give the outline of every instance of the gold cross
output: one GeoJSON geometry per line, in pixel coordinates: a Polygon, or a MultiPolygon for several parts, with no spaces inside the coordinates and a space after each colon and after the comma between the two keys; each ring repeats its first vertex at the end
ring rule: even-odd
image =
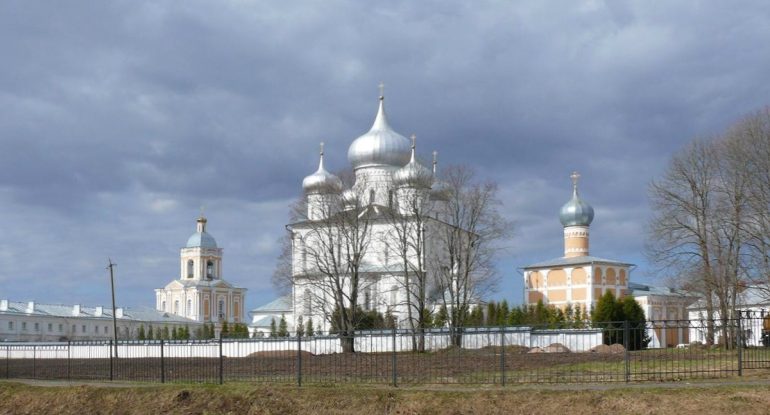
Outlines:
{"type": "Polygon", "coordinates": [[[323,156],[324,154],[324,142],[320,142],[320,155],[323,156]]]}
{"type": "Polygon", "coordinates": [[[381,98],[384,97],[384,90],[385,84],[382,82],[380,82],[378,86],[379,87],[380,95],[381,98]]]}

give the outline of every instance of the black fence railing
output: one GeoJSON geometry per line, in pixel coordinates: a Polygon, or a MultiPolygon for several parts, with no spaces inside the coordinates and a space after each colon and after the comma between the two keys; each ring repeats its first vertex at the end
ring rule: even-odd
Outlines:
{"type": "Polygon", "coordinates": [[[331,336],[249,339],[126,341],[115,346],[112,342],[23,343],[0,343],[0,378],[10,378],[221,383],[235,381],[248,381],[304,384],[313,383],[437,384],[492,384],[659,381],[736,376],[747,370],[770,369],[770,318],[763,315],[743,312],[740,319],[705,321],[701,320],[651,321],[641,324],[617,322],[556,327],[551,326],[466,328],[461,330],[429,329],[420,334],[402,330],[361,331],[352,337],[331,336]],[[352,342],[355,352],[342,353],[343,342],[352,342]]]}

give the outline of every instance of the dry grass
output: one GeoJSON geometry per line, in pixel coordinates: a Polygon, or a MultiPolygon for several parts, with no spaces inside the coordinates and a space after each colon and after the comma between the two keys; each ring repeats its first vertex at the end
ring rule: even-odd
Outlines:
{"type": "Polygon", "coordinates": [[[571,414],[614,413],[618,414],[695,413],[702,415],[730,413],[765,414],[770,406],[770,390],[766,384],[715,386],[612,388],[591,390],[518,388],[514,389],[487,388],[465,389],[396,389],[384,387],[342,386],[295,388],[297,387],[238,384],[219,386],[186,385],[109,387],[105,386],[33,386],[14,383],[0,383],[0,414],[147,414],[151,413],[202,414],[234,413],[241,414],[501,414],[505,413],[544,414],[563,413],[566,409],[571,414]]]}

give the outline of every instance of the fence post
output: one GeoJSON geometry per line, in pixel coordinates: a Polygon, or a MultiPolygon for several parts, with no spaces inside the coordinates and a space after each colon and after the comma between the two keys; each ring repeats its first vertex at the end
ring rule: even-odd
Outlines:
{"type": "Polygon", "coordinates": [[[397,388],[397,364],[396,341],[396,327],[394,326],[392,333],[392,386],[397,388]]]}
{"type": "Polygon", "coordinates": [[[630,338],[629,321],[625,320],[623,328],[624,334],[623,333],[624,341],[624,368],[625,382],[630,382],[630,354],[629,350],[630,346],[630,338]]]}
{"type": "Polygon", "coordinates": [[[164,340],[160,339],[160,361],[161,379],[161,383],[165,383],[165,372],[164,351],[164,340]]]}
{"type": "Polygon", "coordinates": [[[500,361],[501,379],[501,383],[504,387],[506,383],[505,364],[505,328],[501,326],[500,338],[501,354],[500,361]]]}
{"type": "Polygon", "coordinates": [[[9,364],[10,358],[10,346],[6,346],[6,378],[10,378],[10,373],[9,368],[10,368],[9,364]]]}
{"type": "Polygon", "coordinates": [[[37,378],[36,371],[36,345],[33,345],[33,379],[35,379],[37,378]]]}
{"type": "Polygon", "coordinates": [[[738,376],[743,376],[743,333],[742,326],[741,311],[738,311],[737,329],[738,333],[737,332],[738,362],[738,376]]]}
{"type": "Polygon", "coordinates": [[[301,333],[297,331],[297,383],[298,387],[302,387],[302,360],[301,337],[301,333]]]}
{"type": "Polygon", "coordinates": [[[71,381],[71,342],[72,341],[68,340],[67,349],[67,379],[71,381]]]}
{"type": "Polygon", "coordinates": [[[113,357],[113,345],[112,340],[109,340],[109,351],[110,371],[110,381],[113,381],[114,379],[113,357]]]}
{"type": "Polygon", "coordinates": [[[223,346],[222,337],[220,333],[219,342],[219,385],[223,384],[223,365],[224,361],[223,350],[223,346]]]}

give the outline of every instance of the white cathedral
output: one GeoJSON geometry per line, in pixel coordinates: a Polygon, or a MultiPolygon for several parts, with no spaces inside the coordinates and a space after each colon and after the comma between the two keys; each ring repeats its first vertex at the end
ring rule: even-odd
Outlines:
{"type": "MultiPolygon", "coordinates": [[[[278,321],[283,315],[291,331],[300,320],[306,323],[312,319],[315,330],[329,331],[335,304],[335,291],[350,295],[350,274],[332,281],[328,276],[335,273],[329,268],[347,265],[345,260],[339,260],[340,253],[356,243],[357,232],[366,233],[365,248],[361,249],[357,303],[364,310],[392,314],[399,326],[406,327],[410,313],[407,300],[407,284],[404,276],[411,269],[431,275],[431,265],[425,262],[439,247],[438,239],[429,236],[446,224],[443,220],[451,194],[446,184],[436,179],[436,152],[433,152],[433,169],[426,168],[415,155],[415,136],[410,140],[390,128],[384,108],[384,97],[380,96],[377,114],[371,129],[353,141],[348,150],[348,159],[354,172],[354,183],[346,190],[340,178],[325,169],[322,143],[318,170],[303,179],[306,208],[299,221],[288,225],[292,242],[292,293],[251,311],[251,332],[266,333],[272,320],[278,321]],[[409,233],[423,232],[410,238],[421,245],[412,249],[396,249],[397,226],[409,233]],[[353,215],[367,223],[363,225],[334,219],[341,215],[353,215]],[[418,209],[422,218],[419,226],[409,222],[418,209]],[[366,229],[341,229],[364,225],[366,229]],[[335,290],[334,283],[343,286],[343,290],[335,290]],[[336,249],[337,258],[327,256],[336,249]],[[404,257],[408,258],[408,268],[404,264],[404,257]]],[[[434,308],[439,300],[434,292],[428,294],[428,309],[434,308]]]]}

